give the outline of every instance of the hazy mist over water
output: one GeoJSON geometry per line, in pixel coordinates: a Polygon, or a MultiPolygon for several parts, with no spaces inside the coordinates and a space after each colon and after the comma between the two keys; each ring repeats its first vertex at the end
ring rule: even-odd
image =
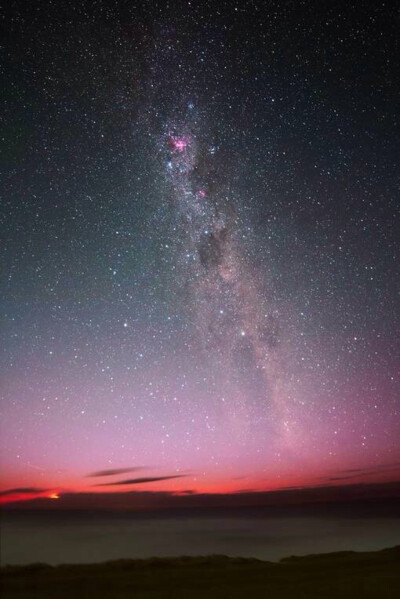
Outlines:
{"type": "Polygon", "coordinates": [[[395,518],[289,517],[267,518],[233,517],[222,518],[208,517],[164,517],[137,519],[127,516],[99,516],[86,518],[74,516],[51,518],[6,515],[1,521],[1,564],[25,564],[35,562],[45,562],[51,564],[97,562],[127,558],[140,558],[188,555],[223,554],[230,556],[254,557],[265,560],[277,560],[290,555],[302,555],[346,550],[371,551],[393,546],[400,543],[400,519],[395,518]]]}

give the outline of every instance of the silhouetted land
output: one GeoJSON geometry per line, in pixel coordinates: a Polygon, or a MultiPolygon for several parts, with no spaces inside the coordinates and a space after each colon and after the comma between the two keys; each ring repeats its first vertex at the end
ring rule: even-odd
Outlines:
{"type": "Polygon", "coordinates": [[[167,558],[154,558],[142,560],[122,560],[100,564],[64,565],[53,567],[43,564],[34,564],[27,566],[6,566],[1,569],[3,598],[84,598],[94,597],[98,599],[109,597],[120,599],[127,598],[203,598],[211,599],[244,598],[293,599],[370,598],[383,599],[400,597],[400,546],[382,551],[364,553],[346,552],[285,558],[279,563],[264,562],[255,559],[233,558],[222,556],[167,558]]]}

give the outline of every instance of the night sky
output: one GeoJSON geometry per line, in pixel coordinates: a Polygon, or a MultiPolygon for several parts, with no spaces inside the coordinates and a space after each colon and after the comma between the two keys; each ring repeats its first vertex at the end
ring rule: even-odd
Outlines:
{"type": "Polygon", "coordinates": [[[394,480],[400,464],[400,328],[399,12],[385,2],[242,1],[236,2],[13,2],[5,23],[5,77],[2,128],[2,295],[1,364],[2,384],[0,453],[3,499],[81,491],[153,490],[204,492],[264,491],[294,486],[394,480]]]}

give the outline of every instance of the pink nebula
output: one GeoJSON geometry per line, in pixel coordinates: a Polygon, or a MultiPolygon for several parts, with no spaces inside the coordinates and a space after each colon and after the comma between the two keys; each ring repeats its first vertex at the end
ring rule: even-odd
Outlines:
{"type": "Polygon", "coordinates": [[[173,136],[169,137],[169,142],[172,149],[179,152],[183,152],[188,145],[188,140],[183,137],[173,136]]]}

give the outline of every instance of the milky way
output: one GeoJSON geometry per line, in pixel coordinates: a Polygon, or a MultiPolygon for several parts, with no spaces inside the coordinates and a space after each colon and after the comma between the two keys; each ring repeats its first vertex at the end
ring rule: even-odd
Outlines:
{"type": "Polygon", "coordinates": [[[164,176],[170,188],[169,201],[173,202],[175,232],[180,241],[180,248],[175,252],[176,268],[181,277],[186,316],[193,327],[194,343],[199,356],[207,363],[213,385],[223,401],[228,397],[229,404],[227,410],[229,425],[236,423],[236,434],[241,434],[243,427],[251,429],[254,425],[265,426],[274,414],[274,390],[277,378],[276,356],[279,343],[279,322],[276,314],[266,300],[262,286],[257,283],[257,275],[246,255],[246,236],[239,214],[235,210],[231,196],[233,192],[228,186],[221,185],[214,165],[219,159],[219,148],[201,139],[201,127],[193,103],[189,103],[186,117],[181,124],[167,127],[165,137],[164,176]]]}
{"type": "Polygon", "coordinates": [[[41,8],[16,2],[7,48],[5,163],[2,218],[4,238],[2,357],[2,431],[0,445],[4,490],[20,488],[23,498],[41,488],[56,496],[66,490],[99,491],[87,473],[112,471],[115,478],[98,480],[104,491],[129,488],[178,491],[238,491],[332,483],[350,475],[351,480],[388,480],[399,461],[399,244],[398,45],[397,16],[382,4],[342,2],[329,9],[318,3],[179,3],[179,8],[148,4],[121,6],[100,0],[89,5],[41,8]],[[124,472],[141,469],[138,479],[122,478],[124,472]]]}

